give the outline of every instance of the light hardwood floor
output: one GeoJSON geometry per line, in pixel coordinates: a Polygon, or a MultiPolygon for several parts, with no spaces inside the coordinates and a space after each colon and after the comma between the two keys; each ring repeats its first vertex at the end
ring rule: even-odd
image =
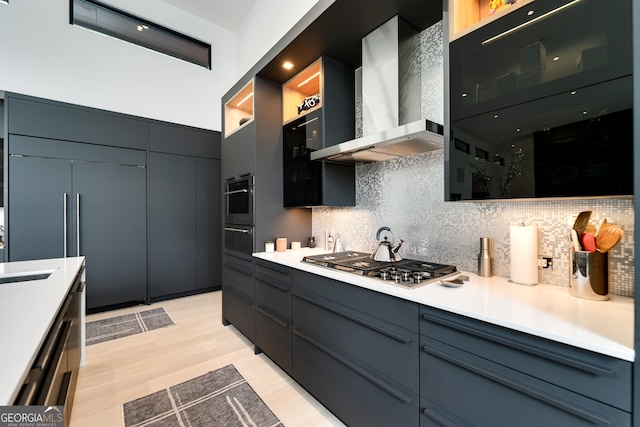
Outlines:
{"type": "Polygon", "coordinates": [[[204,294],[156,303],[149,306],[139,306],[86,316],[88,321],[160,307],[163,307],[177,325],[145,333],[97,344],[87,347],[85,367],[80,368],[70,427],[108,427],[123,426],[122,404],[198,376],[229,364],[233,364],[286,427],[305,426],[344,426],[341,422],[321,405],[264,354],[255,355],[252,344],[232,326],[221,325],[221,291],[204,294]]]}

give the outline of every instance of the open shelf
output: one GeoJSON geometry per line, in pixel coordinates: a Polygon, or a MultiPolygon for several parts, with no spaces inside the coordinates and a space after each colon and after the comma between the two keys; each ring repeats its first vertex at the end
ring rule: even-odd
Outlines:
{"type": "Polygon", "coordinates": [[[519,8],[531,3],[536,0],[518,0],[513,4],[507,4],[503,1],[497,1],[501,4],[496,8],[494,13],[490,14],[490,0],[449,0],[449,20],[450,26],[449,41],[452,41],[469,33],[519,8]]]}
{"type": "Polygon", "coordinates": [[[323,100],[323,86],[322,63],[322,58],[321,57],[283,84],[283,125],[321,107],[323,100]],[[319,100],[314,99],[309,101],[309,105],[303,108],[301,106],[306,99],[317,95],[319,100]]]}
{"type": "Polygon", "coordinates": [[[235,94],[225,105],[225,137],[227,137],[249,123],[253,121],[254,117],[254,82],[252,80],[235,94]]]}

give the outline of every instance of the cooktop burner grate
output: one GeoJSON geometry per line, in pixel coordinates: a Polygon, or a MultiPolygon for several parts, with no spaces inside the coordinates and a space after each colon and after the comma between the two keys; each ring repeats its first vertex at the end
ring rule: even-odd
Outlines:
{"type": "Polygon", "coordinates": [[[438,281],[441,279],[450,277],[458,273],[457,268],[454,266],[410,259],[406,259],[396,262],[384,262],[372,260],[370,254],[359,252],[352,251],[303,257],[304,262],[370,277],[401,285],[408,288],[413,288],[438,281]]]}

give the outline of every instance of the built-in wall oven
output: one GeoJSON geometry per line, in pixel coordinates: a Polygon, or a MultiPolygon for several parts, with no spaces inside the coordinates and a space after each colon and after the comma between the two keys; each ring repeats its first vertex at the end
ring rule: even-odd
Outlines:
{"type": "Polygon", "coordinates": [[[236,177],[230,178],[226,181],[225,188],[225,224],[246,225],[254,225],[254,176],[250,174],[246,174],[236,177]]]}
{"type": "Polygon", "coordinates": [[[248,254],[252,254],[254,247],[254,191],[255,179],[252,174],[245,174],[227,179],[225,185],[225,225],[224,229],[225,239],[225,250],[229,250],[248,254]]]}

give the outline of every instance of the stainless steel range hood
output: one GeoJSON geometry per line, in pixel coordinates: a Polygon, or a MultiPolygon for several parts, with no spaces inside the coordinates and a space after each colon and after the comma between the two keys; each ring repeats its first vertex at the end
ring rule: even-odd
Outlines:
{"type": "Polygon", "coordinates": [[[403,125],[375,134],[334,145],[311,153],[311,160],[321,160],[351,163],[367,163],[387,160],[404,156],[436,150],[443,149],[444,140],[443,133],[443,126],[428,120],[421,120],[403,125]]]}
{"type": "Polygon", "coordinates": [[[396,16],[363,38],[362,45],[362,137],[322,149],[311,153],[311,159],[352,163],[380,161],[444,148],[443,126],[425,119],[421,114],[421,70],[417,59],[421,53],[420,49],[419,32],[399,17],[396,16]]]}

